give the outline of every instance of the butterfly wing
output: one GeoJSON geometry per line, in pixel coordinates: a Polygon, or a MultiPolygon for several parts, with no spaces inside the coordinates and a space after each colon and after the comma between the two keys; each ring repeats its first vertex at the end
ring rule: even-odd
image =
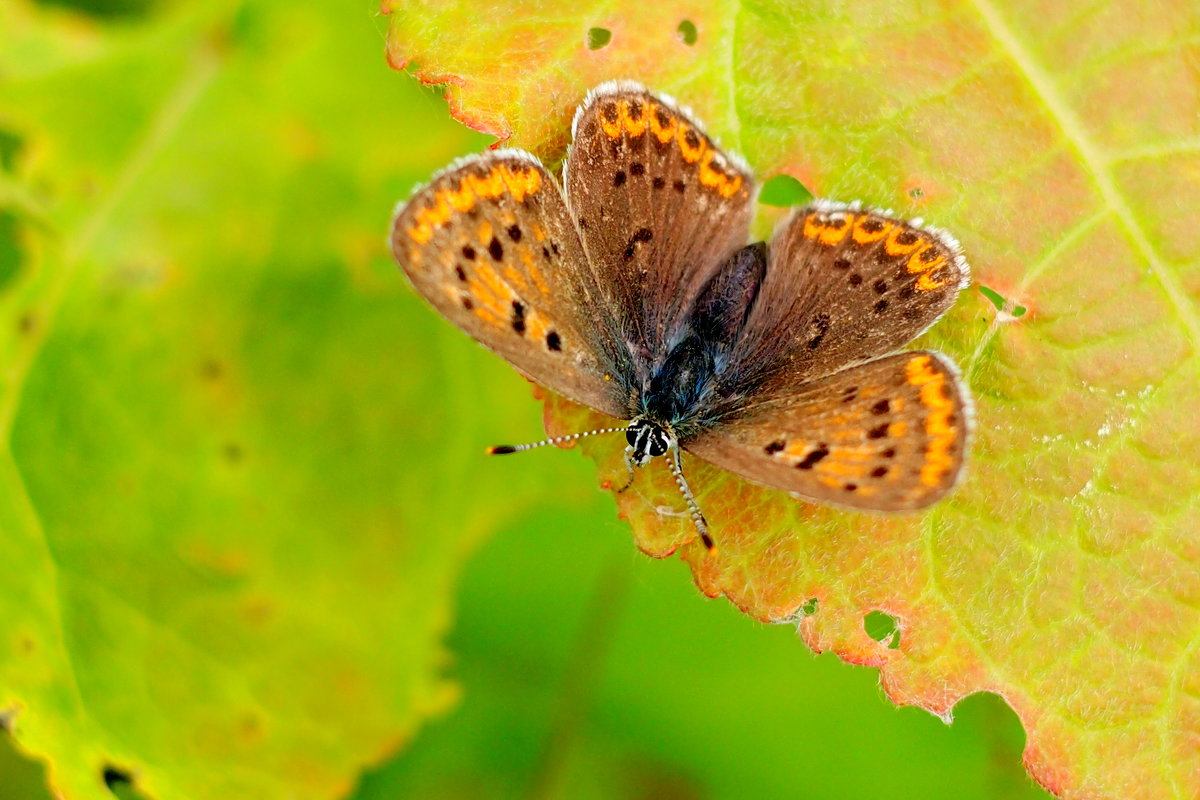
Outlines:
{"type": "Polygon", "coordinates": [[[896,511],[918,509],[937,501],[954,486],[961,472],[970,428],[971,403],[952,363],[935,352],[907,352],[884,357],[799,386],[794,391],[756,398],[736,416],[682,443],[684,448],[705,460],[755,482],[816,500],[865,510],[896,511]]]}
{"type": "Polygon", "coordinates": [[[771,242],[768,268],[758,299],[732,355],[722,395],[743,398],[764,390],[785,392],[807,380],[829,375],[848,365],[867,361],[902,347],[935,322],[953,304],[959,291],[969,283],[969,270],[958,243],[949,234],[891,214],[821,200],[797,212],[784,223],[771,242]]]}
{"type": "Polygon", "coordinates": [[[391,235],[393,253],[418,292],[446,317],[533,380],[577,402],[616,417],[629,418],[628,393],[618,378],[629,373],[629,356],[614,333],[607,304],[586,259],[579,234],[570,217],[559,184],[532,155],[520,151],[500,150],[459,162],[417,192],[395,215],[391,235]]]}
{"type": "Polygon", "coordinates": [[[635,83],[622,81],[605,84],[590,93],[576,115],[564,178],[569,204],[581,232],[585,247],[602,286],[611,293],[615,306],[629,311],[622,334],[643,366],[666,353],[687,309],[716,268],[747,240],[754,188],[749,169],[719,149],[692,118],[667,98],[654,95],[635,83]]]}

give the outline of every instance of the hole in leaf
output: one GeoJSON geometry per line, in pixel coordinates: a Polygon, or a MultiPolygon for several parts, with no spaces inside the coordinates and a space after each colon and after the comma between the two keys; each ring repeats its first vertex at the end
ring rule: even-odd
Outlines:
{"type": "Polygon", "coordinates": [[[147,800],[146,796],[134,786],[133,776],[127,771],[110,764],[104,767],[102,774],[105,785],[112,794],[120,800],[147,800]]]}
{"type": "Polygon", "coordinates": [[[897,620],[892,616],[882,611],[877,610],[869,612],[864,618],[863,627],[867,634],[877,641],[891,649],[897,649],[900,644],[900,630],[897,620]]]}
{"type": "Polygon", "coordinates": [[[681,41],[686,45],[691,46],[696,43],[698,36],[698,30],[695,24],[691,20],[685,19],[678,24],[677,33],[681,41]]]}
{"type": "Polygon", "coordinates": [[[759,202],[765,205],[785,207],[803,204],[808,202],[813,198],[813,194],[797,179],[789,175],[781,174],[768,179],[763,185],[759,197],[759,202]]]}
{"type": "Polygon", "coordinates": [[[605,28],[599,27],[592,27],[587,32],[587,47],[591,50],[597,50],[602,48],[611,42],[612,35],[611,31],[605,28]]]}
{"type": "Polygon", "coordinates": [[[1007,314],[1014,319],[1024,316],[1027,312],[1027,308],[1020,305],[1015,305],[1010,309],[1006,308],[1007,300],[999,293],[987,286],[980,285],[979,290],[994,306],[999,313],[1003,314],[1007,314]]]}
{"type": "Polygon", "coordinates": [[[132,776],[126,771],[120,769],[112,765],[106,765],[103,770],[102,775],[105,784],[108,789],[115,791],[118,787],[127,786],[132,784],[132,776]]]}

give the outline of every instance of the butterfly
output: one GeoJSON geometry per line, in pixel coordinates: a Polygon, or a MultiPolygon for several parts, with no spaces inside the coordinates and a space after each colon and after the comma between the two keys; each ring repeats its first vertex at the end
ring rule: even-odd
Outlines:
{"type": "Polygon", "coordinates": [[[628,474],[663,455],[704,544],[715,548],[708,524],[683,474],[681,450],[751,481],[808,499],[866,511],[920,510],[946,495],[960,477],[972,425],[969,395],[952,360],[934,351],[897,352],[941,317],[969,281],[968,265],[956,240],[946,232],[884,211],[821,199],[797,210],[778,227],[770,243],[747,243],[757,186],[746,163],[717,146],[688,110],[632,81],[613,81],[589,91],[575,115],[561,183],[531,153],[504,148],[456,161],[399,207],[390,230],[392,251],[416,290],[440,313],[531,380],[625,424],[524,445],[493,447],[489,452],[506,454],[602,433],[625,433],[628,474]]]}

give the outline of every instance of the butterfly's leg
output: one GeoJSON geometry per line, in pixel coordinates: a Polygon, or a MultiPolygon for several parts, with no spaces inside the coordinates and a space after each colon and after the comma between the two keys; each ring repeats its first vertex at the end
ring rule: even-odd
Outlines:
{"type": "Polygon", "coordinates": [[[674,475],[680,491],[684,498],[701,539],[710,552],[715,551],[715,545],[708,531],[707,522],[692,493],[683,475],[680,454],[680,449],[677,443],[672,442],[668,455],[668,463],[674,475]]]}
{"type": "Polygon", "coordinates": [[[632,484],[635,475],[634,470],[634,462],[633,458],[634,448],[631,444],[625,448],[624,457],[624,462],[628,472],[628,478],[624,485],[617,489],[615,493],[622,493],[628,489],[632,484]]]}

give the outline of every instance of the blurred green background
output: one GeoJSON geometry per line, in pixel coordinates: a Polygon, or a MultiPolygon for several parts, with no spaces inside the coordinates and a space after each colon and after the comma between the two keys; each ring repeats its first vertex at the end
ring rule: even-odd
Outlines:
{"type": "Polygon", "coordinates": [[[382,17],[367,3],[220,2],[197,7],[152,0],[17,2],[0,12],[0,282],[8,328],[1,341],[11,465],[5,467],[4,556],[15,577],[0,598],[8,640],[58,641],[41,660],[0,652],[0,692],[22,750],[0,736],[0,796],[17,800],[47,797],[45,754],[70,797],[546,797],[1044,798],[1023,772],[1021,726],[999,697],[975,696],[959,705],[953,727],[920,710],[893,708],[878,691],[876,671],[810,654],[788,626],[766,627],[696,592],[682,563],[643,558],[578,453],[544,451],[509,461],[483,458],[485,444],[538,438],[540,411],[525,381],[430,312],[407,287],[384,247],[391,207],[452,158],[489,144],[450,119],[439,95],[385,65],[382,17]],[[69,669],[76,695],[55,690],[69,669]]]}

